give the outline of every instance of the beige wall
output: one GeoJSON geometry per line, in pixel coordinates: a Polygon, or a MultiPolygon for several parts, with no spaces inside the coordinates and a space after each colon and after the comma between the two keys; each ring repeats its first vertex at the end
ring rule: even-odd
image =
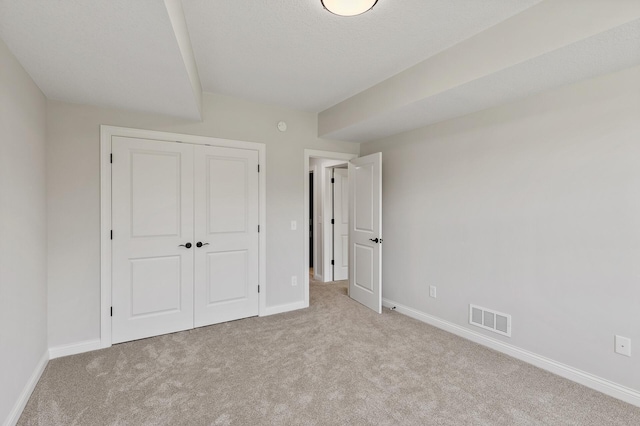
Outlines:
{"type": "Polygon", "coordinates": [[[267,151],[267,276],[268,291],[266,304],[271,307],[303,301],[303,285],[291,287],[291,275],[297,275],[299,284],[303,282],[304,266],[304,200],[304,149],[358,153],[358,144],[317,139],[317,115],[258,104],[219,95],[205,94],[203,101],[204,122],[193,122],[154,115],[49,101],[47,105],[48,144],[47,159],[49,254],[49,338],[51,347],[99,338],[100,315],[99,199],[99,128],[101,124],[208,136],[265,143],[267,151]],[[288,130],[282,134],[275,126],[281,119],[287,122],[288,130]],[[298,231],[290,231],[290,220],[298,220],[298,231]]]}
{"type": "Polygon", "coordinates": [[[45,97],[0,39],[0,423],[13,420],[8,417],[47,350],[46,258],[45,140],[46,110],[45,97]]]}
{"type": "Polygon", "coordinates": [[[640,373],[636,352],[631,359],[614,353],[614,333],[640,341],[640,66],[537,95],[527,99],[361,146],[362,155],[379,151],[383,152],[383,227],[384,231],[383,297],[639,391],[640,373]],[[513,334],[511,339],[468,325],[468,311],[470,302],[513,315],[513,334]],[[437,299],[429,298],[429,285],[437,286],[437,299]]]}

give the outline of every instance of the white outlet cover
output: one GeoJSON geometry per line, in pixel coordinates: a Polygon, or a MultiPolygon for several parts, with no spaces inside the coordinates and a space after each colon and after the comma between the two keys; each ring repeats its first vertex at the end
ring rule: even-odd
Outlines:
{"type": "Polygon", "coordinates": [[[615,338],[615,352],[619,354],[631,357],[631,340],[628,338],[621,336],[616,335],[615,338]]]}
{"type": "Polygon", "coordinates": [[[292,276],[291,281],[292,286],[297,286],[298,282],[297,284],[297,276],[292,276]]]}
{"type": "Polygon", "coordinates": [[[437,297],[437,290],[435,286],[430,286],[430,297],[435,298],[437,297]]]}
{"type": "Polygon", "coordinates": [[[297,223],[294,219],[292,222],[291,220],[291,230],[297,230],[297,223]]]}

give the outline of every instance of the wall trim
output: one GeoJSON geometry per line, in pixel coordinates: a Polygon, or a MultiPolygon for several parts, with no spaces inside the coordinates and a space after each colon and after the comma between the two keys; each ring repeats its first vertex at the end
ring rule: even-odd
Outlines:
{"type": "Polygon", "coordinates": [[[303,301],[294,302],[294,303],[278,305],[269,307],[266,308],[264,313],[261,313],[260,316],[266,316],[278,314],[292,311],[306,308],[309,306],[303,301]]]}
{"type": "MultiPolygon", "coordinates": [[[[312,216],[313,238],[314,245],[313,252],[313,259],[314,271],[318,270],[318,241],[317,222],[318,224],[316,200],[314,199],[314,212],[309,212],[309,216],[312,216]]],[[[314,182],[314,187],[316,186],[316,180],[318,177],[318,173],[317,168],[318,167],[314,166],[309,168],[309,175],[313,174],[314,182]]],[[[316,193],[314,189],[314,198],[317,198],[316,193]]]]}
{"type": "Polygon", "coordinates": [[[37,384],[49,361],[49,354],[46,349],[35,368],[32,374],[3,424],[5,426],[15,426],[17,423],[31,395],[37,384]]]}
{"type": "Polygon", "coordinates": [[[387,299],[383,298],[382,305],[388,308],[395,307],[396,311],[410,317],[469,340],[510,356],[600,392],[636,406],[640,407],[640,391],[635,390],[551,359],[518,347],[478,333],[461,326],[387,299]]]}
{"type": "Polygon", "coordinates": [[[66,356],[78,354],[92,351],[97,350],[102,348],[101,339],[93,339],[75,343],[57,346],[49,348],[49,359],[54,359],[66,356]]]}
{"type": "Polygon", "coordinates": [[[334,281],[334,265],[330,262],[333,260],[334,240],[333,230],[334,228],[330,221],[333,219],[333,187],[331,182],[332,178],[332,166],[325,166],[324,164],[320,166],[323,171],[321,174],[324,178],[321,187],[320,195],[322,198],[322,234],[320,237],[323,242],[323,277],[322,282],[326,283],[334,281]]]}
{"type": "MultiPolygon", "coordinates": [[[[101,271],[100,279],[101,293],[100,336],[101,348],[106,348],[112,346],[112,335],[110,310],[112,305],[111,292],[111,273],[112,259],[110,234],[111,226],[111,167],[110,158],[112,137],[116,136],[146,139],[202,145],[206,145],[254,150],[258,152],[260,169],[259,178],[259,224],[260,228],[259,239],[259,274],[258,279],[261,290],[259,294],[259,315],[265,315],[268,286],[266,278],[266,237],[267,233],[266,210],[266,176],[267,172],[266,147],[264,143],[240,141],[206,136],[172,133],[159,131],[100,125],[100,189],[101,213],[100,217],[101,271]]],[[[308,188],[308,178],[305,182],[308,188]]]]}

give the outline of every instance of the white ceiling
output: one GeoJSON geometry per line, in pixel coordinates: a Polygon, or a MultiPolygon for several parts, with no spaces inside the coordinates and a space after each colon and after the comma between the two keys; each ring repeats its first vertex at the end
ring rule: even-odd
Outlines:
{"type": "Polygon", "coordinates": [[[375,140],[503,104],[521,99],[546,90],[634,66],[640,64],[640,19],[548,53],[427,98],[409,105],[380,114],[341,130],[327,135],[332,138],[360,142],[375,140]]]}
{"type": "Polygon", "coordinates": [[[199,120],[200,116],[186,68],[164,2],[156,0],[58,0],[54,1],[26,0],[0,0],[0,36],[48,98],[83,104],[91,104],[158,113],[199,120]]]}
{"type": "Polygon", "coordinates": [[[380,0],[373,10],[359,17],[341,18],[325,11],[318,0],[0,0],[0,36],[48,98],[77,103],[114,107],[200,120],[201,89],[259,102],[320,113],[319,121],[334,123],[323,136],[354,141],[370,141],[515,100],[553,87],[640,64],[640,2],[617,0],[584,3],[578,10],[571,1],[535,0],[380,0]],[[466,57],[466,63],[479,74],[472,79],[458,81],[443,70],[460,60],[466,57]],[[530,26],[522,33],[529,37],[529,53],[537,49],[536,42],[556,47],[523,57],[525,41],[513,36],[522,22],[530,26]],[[499,51],[514,60],[483,75],[482,63],[499,51]],[[409,93],[449,83],[450,88],[402,103],[409,93]],[[571,22],[581,27],[584,36],[571,40],[562,35],[563,28],[573,28],[571,22]],[[356,105],[349,118],[342,115],[345,105],[356,105]],[[472,50],[456,49],[461,46],[483,46],[472,50]],[[414,84],[395,84],[415,77],[414,84]],[[405,90],[383,92],[385,86],[405,90]]]}
{"type": "Polygon", "coordinates": [[[541,0],[381,0],[371,11],[357,17],[345,18],[328,13],[322,7],[320,0],[182,0],[203,90],[231,95],[301,110],[318,112],[331,106],[535,4],[541,0]]]}

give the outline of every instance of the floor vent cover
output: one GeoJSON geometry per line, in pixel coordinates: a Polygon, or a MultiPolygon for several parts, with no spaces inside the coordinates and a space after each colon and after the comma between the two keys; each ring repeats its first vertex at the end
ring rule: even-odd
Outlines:
{"type": "Polygon", "coordinates": [[[486,329],[505,336],[511,337],[511,315],[506,314],[471,304],[469,310],[469,323],[476,326],[486,329]]]}

